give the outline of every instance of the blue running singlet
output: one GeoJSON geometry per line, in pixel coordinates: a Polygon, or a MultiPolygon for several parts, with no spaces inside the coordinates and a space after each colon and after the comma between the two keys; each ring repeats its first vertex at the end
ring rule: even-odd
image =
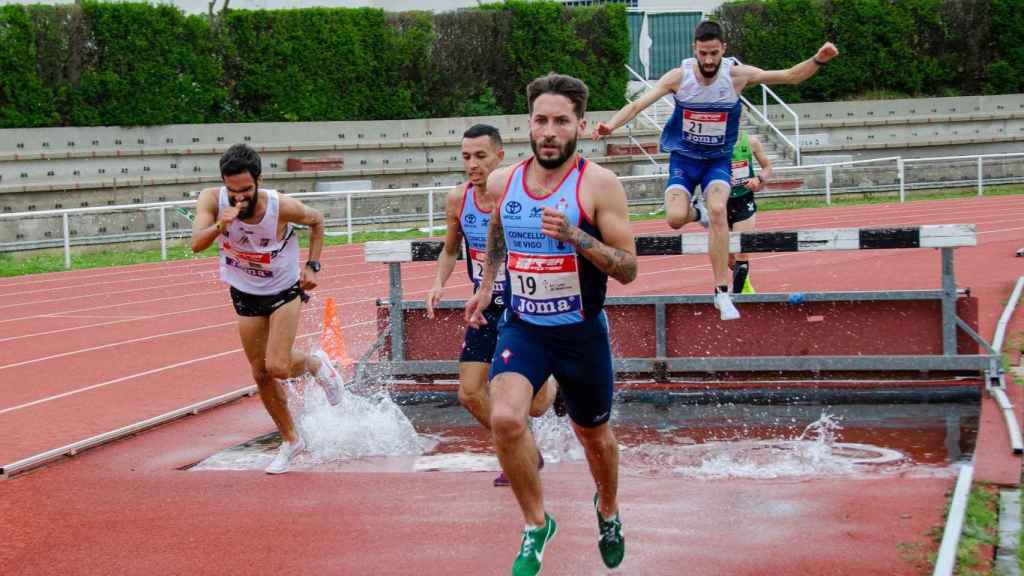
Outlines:
{"type": "Polygon", "coordinates": [[[713,82],[709,85],[702,84],[694,71],[696,60],[690,57],[682,62],[682,78],[679,89],[674,96],[675,108],[661,135],[660,146],[662,151],[697,159],[712,159],[730,157],[738,134],[741,104],[732,82],[731,69],[737,62],[731,58],[723,58],[718,72],[713,82]]]}
{"type": "Polygon", "coordinates": [[[527,189],[525,175],[532,158],[516,166],[508,183],[500,207],[508,256],[506,266],[506,301],[509,313],[528,323],[543,326],[574,324],[596,315],[603,309],[607,283],[607,275],[577,253],[573,245],[547,237],[541,230],[541,218],[544,207],[552,207],[566,214],[570,225],[578,227],[600,241],[601,234],[581,207],[579,200],[579,186],[588,161],[580,158],[553,193],[544,197],[537,197],[527,189]]]}

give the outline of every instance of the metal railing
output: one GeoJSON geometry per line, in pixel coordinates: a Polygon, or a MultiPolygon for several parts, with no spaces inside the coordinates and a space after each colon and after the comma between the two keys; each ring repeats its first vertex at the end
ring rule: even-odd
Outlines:
{"type": "MultiPolygon", "coordinates": [[[[781,133],[767,117],[768,96],[771,95],[783,108],[787,112],[794,118],[795,144],[791,142],[783,136],[787,143],[795,149],[796,161],[796,165],[801,165],[800,134],[799,115],[790,107],[773,91],[765,85],[761,83],[762,93],[762,110],[760,115],[775,131],[781,135],[781,133]]],[[[756,111],[754,107],[750,105],[750,109],[756,111]]]]}
{"type": "MultiPolygon", "coordinates": [[[[344,235],[352,243],[356,224],[373,224],[427,219],[427,236],[433,236],[438,209],[434,200],[434,194],[450,191],[451,186],[436,187],[295,193],[290,196],[302,198],[344,198],[346,209],[344,218],[328,220],[329,225],[342,224],[345,232],[330,235],[344,235]],[[360,198],[421,196],[426,194],[426,213],[417,212],[411,215],[383,214],[374,217],[354,216],[353,201],[360,198]]],[[[169,237],[189,235],[187,230],[173,232],[168,230],[167,209],[191,208],[196,204],[195,199],[145,204],[135,204],[8,213],[0,213],[0,222],[24,218],[57,217],[61,218],[61,239],[52,241],[50,247],[63,246],[65,267],[70,268],[72,240],[69,217],[82,214],[103,213],[159,211],[159,232],[123,234],[105,242],[113,243],[160,239],[161,257],[166,260],[169,237]]],[[[894,162],[896,169],[895,183],[884,183],[870,186],[858,185],[842,193],[884,192],[898,190],[900,202],[905,202],[908,187],[930,189],[950,186],[950,181],[927,181],[907,185],[905,168],[908,163],[942,162],[946,164],[958,160],[975,160],[981,167],[985,159],[1001,157],[1024,157],[1022,153],[991,154],[904,159],[898,156],[874,159],[846,161],[814,165],[777,167],[775,173],[823,171],[825,184],[823,192],[827,204],[831,204],[834,194],[833,174],[836,168],[852,166],[894,162]]],[[[821,192],[796,191],[759,193],[760,197],[820,196],[821,192]]],[[[663,174],[619,177],[622,182],[657,181],[664,178],[663,174]]],[[[983,196],[985,179],[983,171],[979,169],[976,174],[978,193],[983,196]]],[[[998,178],[999,183],[1024,182],[1024,174],[1008,178],[998,178]]],[[[635,206],[662,202],[661,197],[647,201],[633,199],[631,204],[635,206]]],[[[958,180],[954,184],[974,184],[975,180],[958,180]]]]}

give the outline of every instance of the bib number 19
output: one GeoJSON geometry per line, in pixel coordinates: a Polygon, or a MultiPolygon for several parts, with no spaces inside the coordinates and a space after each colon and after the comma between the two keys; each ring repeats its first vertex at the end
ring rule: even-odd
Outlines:
{"type": "Polygon", "coordinates": [[[531,296],[535,294],[537,289],[535,277],[529,276],[517,275],[520,285],[520,293],[531,296]]]}

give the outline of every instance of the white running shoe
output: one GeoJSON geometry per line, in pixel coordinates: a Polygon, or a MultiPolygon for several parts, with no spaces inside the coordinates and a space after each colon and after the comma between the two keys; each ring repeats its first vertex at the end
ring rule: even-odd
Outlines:
{"type": "Polygon", "coordinates": [[[295,443],[283,441],[276,456],[271,463],[264,471],[268,474],[282,474],[288,472],[292,461],[296,455],[305,450],[306,446],[304,440],[300,437],[295,443]]]}
{"type": "Polygon", "coordinates": [[[733,320],[740,318],[740,314],[734,305],[728,292],[716,292],[714,300],[714,305],[720,312],[720,319],[724,321],[733,320]]]}
{"type": "Polygon", "coordinates": [[[321,361],[321,366],[316,375],[315,378],[323,389],[330,405],[335,406],[340,402],[340,391],[343,385],[343,380],[330,359],[324,351],[318,349],[312,354],[321,361]]]}
{"type": "Polygon", "coordinates": [[[704,203],[703,192],[699,193],[700,194],[694,193],[691,203],[697,212],[700,225],[707,229],[709,228],[709,215],[704,203]]]}

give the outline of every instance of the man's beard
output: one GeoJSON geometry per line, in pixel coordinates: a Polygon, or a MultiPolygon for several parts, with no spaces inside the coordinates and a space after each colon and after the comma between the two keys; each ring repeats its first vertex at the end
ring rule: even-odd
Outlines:
{"type": "MultiPolygon", "coordinates": [[[[249,219],[254,215],[258,202],[258,197],[259,193],[257,188],[250,200],[246,203],[246,207],[238,212],[237,218],[243,220],[249,219]]],[[[238,203],[233,200],[229,203],[234,206],[238,203]]]]}
{"type": "Polygon", "coordinates": [[[566,142],[558,156],[554,158],[546,158],[541,156],[539,152],[539,146],[536,140],[531,139],[531,144],[532,150],[537,161],[543,168],[551,170],[559,168],[574,155],[577,143],[577,139],[575,136],[573,139],[566,142]]]}
{"type": "Polygon", "coordinates": [[[708,79],[714,78],[717,74],[721,66],[721,62],[717,63],[714,68],[711,72],[707,71],[703,65],[699,65],[699,68],[702,75],[703,76],[708,79]]]}

